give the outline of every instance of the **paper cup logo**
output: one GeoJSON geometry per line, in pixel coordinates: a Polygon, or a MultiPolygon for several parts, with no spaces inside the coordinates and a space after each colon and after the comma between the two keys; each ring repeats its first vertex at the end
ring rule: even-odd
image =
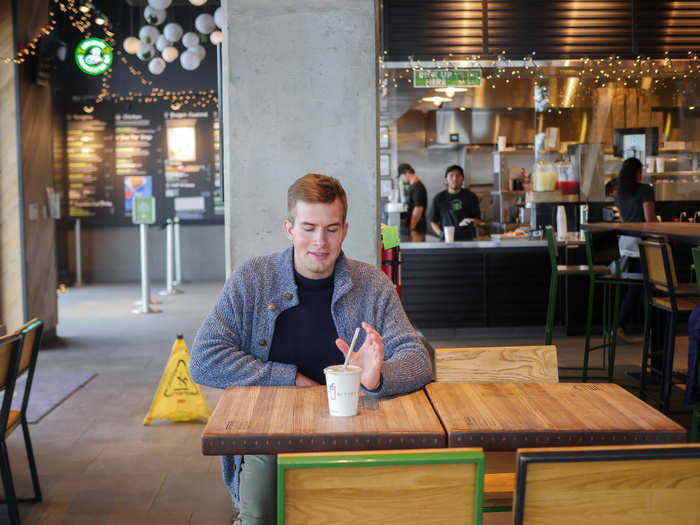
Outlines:
{"type": "Polygon", "coordinates": [[[113,60],[113,55],[111,47],[103,40],[98,38],[89,38],[80,42],[76,48],[75,53],[75,59],[78,66],[84,73],[91,75],[98,75],[103,73],[109,69],[113,60]]]}

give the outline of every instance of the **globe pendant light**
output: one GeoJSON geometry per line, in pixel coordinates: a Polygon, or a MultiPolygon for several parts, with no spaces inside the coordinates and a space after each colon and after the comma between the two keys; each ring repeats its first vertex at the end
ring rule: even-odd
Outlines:
{"type": "Polygon", "coordinates": [[[194,49],[188,49],[180,55],[180,61],[181,65],[185,70],[190,71],[194,70],[198,68],[200,64],[200,60],[197,51],[194,49]]]}
{"type": "Polygon", "coordinates": [[[178,58],[179,54],[179,53],[176,47],[172,46],[165,48],[162,52],[162,57],[165,61],[169,63],[172,62],[178,58]]]}
{"type": "Polygon", "coordinates": [[[149,72],[154,75],[160,75],[164,71],[166,66],[166,62],[160,57],[156,57],[151,59],[148,65],[149,72]]]}
{"type": "Polygon", "coordinates": [[[196,17],[195,22],[195,27],[199,33],[210,34],[216,27],[214,19],[212,15],[206,13],[202,13],[196,17]]]}
{"type": "Polygon", "coordinates": [[[196,47],[199,43],[199,38],[197,34],[193,32],[188,32],[183,35],[182,40],[184,47],[189,48],[196,47]]]}
{"type": "Polygon", "coordinates": [[[140,41],[137,37],[133,36],[129,36],[124,40],[123,45],[124,50],[129,54],[135,54],[139,49],[141,45],[140,41]]]}
{"type": "Polygon", "coordinates": [[[174,22],[170,22],[164,26],[163,30],[163,34],[169,41],[174,42],[179,41],[183,34],[183,30],[181,25],[174,22]]]}

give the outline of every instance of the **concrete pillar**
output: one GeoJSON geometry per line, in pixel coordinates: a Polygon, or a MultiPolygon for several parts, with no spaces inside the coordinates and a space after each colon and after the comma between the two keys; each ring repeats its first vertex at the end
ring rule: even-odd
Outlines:
{"type": "Polygon", "coordinates": [[[309,172],[323,173],[338,178],[348,193],[350,230],[343,249],[349,257],[373,264],[378,264],[379,192],[377,146],[377,8],[375,0],[237,0],[223,2],[226,22],[223,45],[223,81],[224,175],[226,210],[226,274],[249,257],[283,249],[289,245],[281,227],[286,214],[286,190],[293,180],[309,172]]]}
{"type": "MultiPolygon", "coordinates": [[[[0,67],[0,133],[0,324],[8,331],[14,331],[24,323],[26,303],[23,251],[22,190],[19,159],[19,146],[21,139],[19,135],[17,97],[18,69],[15,65],[2,63],[0,67]]],[[[0,56],[11,57],[15,54],[12,2],[8,0],[0,0],[0,56]]]]}

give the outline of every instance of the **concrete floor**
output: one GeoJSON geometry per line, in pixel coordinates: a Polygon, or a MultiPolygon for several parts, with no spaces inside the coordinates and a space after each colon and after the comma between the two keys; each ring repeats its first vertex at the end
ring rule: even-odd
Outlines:
{"type": "MultiPolygon", "coordinates": [[[[132,315],[130,311],[139,296],[138,285],[94,285],[72,289],[59,295],[58,340],[40,352],[37,369],[42,373],[97,372],[97,376],[38,423],[30,426],[43,494],[42,503],[19,505],[24,524],[110,524],[185,525],[230,523],[231,501],[221,479],[219,459],[201,455],[199,436],[204,424],[156,422],[144,428],[143,421],[157,387],[176,334],[182,332],[189,347],[202,319],[213,304],[223,283],[184,284],[185,295],[161,298],[163,313],[143,316],[132,315]]],[[[477,338],[431,339],[435,347],[541,344],[540,330],[477,331],[477,338]]],[[[15,431],[7,441],[18,497],[30,495],[31,485],[20,431],[15,431]]],[[[625,383],[633,382],[624,376],[626,371],[639,368],[641,345],[619,346],[616,376],[625,383]]],[[[583,345],[582,338],[556,337],[561,366],[580,364],[583,345]]],[[[686,368],[687,338],[678,338],[677,367],[686,368]]],[[[220,391],[204,388],[204,394],[213,410],[220,391]]],[[[506,514],[486,516],[485,523],[506,523],[511,518],[506,514]]],[[[0,524],[8,523],[5,509],[0,506],[0,524]]]]}

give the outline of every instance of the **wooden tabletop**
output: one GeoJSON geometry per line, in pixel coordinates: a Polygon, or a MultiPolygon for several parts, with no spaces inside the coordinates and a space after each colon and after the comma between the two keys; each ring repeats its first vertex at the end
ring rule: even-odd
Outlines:
{"type": "Polygon", "coordinates": [[[621,234],[640,237],[656,235],[657,236],[661,235],[691,243],[695,243],[700,244],[700,224],[675,222],[654,222],[632,223],[601,222],[599,223],[582,224],[581,228],[587,230],[614,230],[621,234]]]}
{"type": "Polygon", "coordinates": [[[325,386],[312,387],[232,387],[225,390],[202,434],[202,450],[204,455],[267,454],[286,452],[338,451],[390,449],[439,448],[446,445],[445,432],[425,393],[421,391],[392,398],[378,398],[361,395],[358,416],[346,417],[330,417],[325,386]]]}
{"type": "Polygon", "coordinates": [[[426,391],[447,432],[449,447],[481,446],[486,450],[513,450],[523,447],[664,443],[686,442],[685,429],[616,384],[578,383],[433,383],[426,386],[426,391]]]}

